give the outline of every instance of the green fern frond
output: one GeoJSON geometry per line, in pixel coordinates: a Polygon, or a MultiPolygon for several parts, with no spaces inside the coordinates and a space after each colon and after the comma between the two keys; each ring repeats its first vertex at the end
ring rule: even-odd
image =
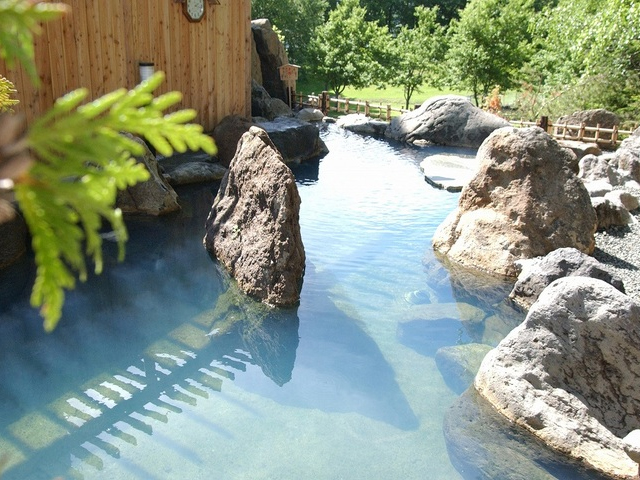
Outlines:
{"type": "Polygon", "coordinates": [[[29,0],[0,0],[0,55],[11,69],[16,61],[23,65],[33,83],[38,84],[39,80],[34,61],[34,35],[40,33],[40,23],[57,18],[69,10],[69,6],[63,3],[34,2],[29,0]]]}
{"type": "Polygon", "coordinates": [[[32,234],[37,267],[37,277],[31,296],[32,305],[39,307],[47,331],[54,329],[61,316],[65,290],[74,288],[76,273],[81,281],[87,277],[85,254],[92,259],[96,273],[102,271],[102,239],[100,232],[103,220],[108,221],[115,233],[122,253],[127,236],[121,212],[113,207],[118,190],[149,178],[148,171],[132,157],[143,153],[140,145],[120,133],[127,132],[143,136],[163,155],[171,155],[174,151],[203,150],[213,155],[216,150],[212,137],[203,134],[201,125],[187,124],[196,114],[190,109],[165,115],[163,111],[177,103],[181,97],[179,93],[166,94],[154,99],[153,92],[163,81],[164,74],[159,72],[131,91],[118,90],[82,106],[88,91],[80,89],[58,99],[53,108],[34,123],[28,134],[28,144],[37,160],[26,175],[15,180],[15,195],[32,234]]]}

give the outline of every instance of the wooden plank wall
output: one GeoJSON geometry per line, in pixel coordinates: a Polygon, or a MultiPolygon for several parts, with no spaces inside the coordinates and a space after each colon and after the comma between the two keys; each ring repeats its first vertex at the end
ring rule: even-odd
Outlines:
{"type": "Polygon", "coordinates": [[[61,20],[51,21],[43,26],[42,35],[37,38],[35,48],[36,64],[42,83],[39,89],[35,89],[24,71],[20,68],[9,69],[0,60],[0,73],[15,83],[20,103],[14,110],[25,113],[29,122],[49,108],[55,99],[76,88],[85,87],[91,91],[90,100],[120,87],[133,88],[139,81],[138,61],[154,62],[156,70],[163,70],[168,77],[158,93],[174,90],[183,92],[183,100],[179,108],[194,108],[200,113],[196,121],[209,131],[224,117],[231,114],[250,116],[251,49],[250,0],[219,0],[220,5],[206,4],[205,18],[199,23],[190,23],[182,12],[182,5],[171,0],[65,0],[71,7],[71,13],[61,20]]]}

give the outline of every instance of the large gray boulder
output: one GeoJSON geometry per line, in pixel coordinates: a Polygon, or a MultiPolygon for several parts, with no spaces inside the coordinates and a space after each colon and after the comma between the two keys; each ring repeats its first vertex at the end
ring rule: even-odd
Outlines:
{"type": "Polygon", "coordinates": [[[474,383],[478,392],[493,405],[496,410],[511,421],[535,435],[550,447],[614,478],[637,478],[638,465],[626,455],[622,438],[640,425],[640,305],[607,283],[600,280],[583,277],[565,277],[554,282],[545,289],[530,310],[524,322],[513,330],[483,361],[474,383]]]}
{"type": "MultiPolygon", "coordinates": [[[[561,125],[580,125],[583,123],[588,127],[597,127],[598,125],[602,128],[611,129],[620,123],[620,119],[615,113],[602,109],[591,109],[593,110],[578,111],[568,115],[558,118],[556,125],[561,128],[560,133],[564,130],[561,125]]],[[[606,141],[611,139],[611,133],[600,133],[598,137],[606,141]]],[[[573,136],[578,136],[579,130],[568,129],[567,134],[573,136]]],[[[594,136],[594,132],[586,132],[586,136],[590,137],[594,136]]]]}
{"type": "Polygon", "coordinates": [[[610,272],[606,266],[592,257],[581,252],[574,248],[560,248],[543,257],[518,261],[517,265],[521,270],[517,280],[510,294],[511,300],[527,311],[537,299],[545,288],[557,279],[569,276],[581,276],[599,279],[610,284],[623,293],[625,292],[623,283],[618,276],[610,272]]]}
{"type": "Polygon", "coordinates": [[[264,129],[268,134],[275,147],[281,155],[285,163],[300,163],[318,157],[327,153],[328,149],[320,137],[319,129],[317,125],[294,118],[280,117],[272,121],[259,123],[260,128],[264,129]]]}
{"type": "Polygon", "coordinates": [[[117,193],[116,206],[121,209],[123,213],[132,214],[139,214],[157,216],[162,215],[179,210],[181,208],[178,202],[178,197],[176,193],[160,171],[156,157],[149,149],[142,139],[126,134],[126,135],[144,147],[144,153],[141,157],[136,157],[136,161],[143,164],[150,174],[150,178],[144,182],[140,182],[117,193]]]}
{"type": "Polygon", "coordinates": [[[278,306],[290,306],[298,303],[305,267],[305,254],[300,232],[299,219],[300,199],[293,174],[286,165],[265,131],[257,127],[253,127],[241,138],[236,155],[223,179],[206,223],[205,248],[223,265],[245,293],[265,303],[278,306]]]}
{"type": "Polygon", "coordinates": [[[574,156],[538,127],[519,129],[507,127],[496,131],[483,143],[478,152],[479,166],[477,174],[462,190],[458,206],[437,229],[433,239],[433,248],[438,254],[464,266],[507,277],[516,277],[518,272],[515,264],[517,260],[542,256],[560,247],[574,247],[590,255],[595,247],[596,216],[586,187],[568,167],[574,156]]]}
{"type": "Polygon", "coordinates": [[[386,130],[385,135],[390,138],[411,143],[422,142],[426,141],[434,144],[478,148],[491,132],[499,128],[508,126],[509,122],[497,116],[477,108],[465,97],[452,95],[435,97],[426,101],[417,109],[394,118],[386,130]]]}
{"type": "Polygon", "coordinates": [[[340,127],[353,132],[366,135],[376,135],[383,136],[388,126],[388,125],[385,121],[373,119],[362,114],[356,114],[350,114],[341,116],[336,123],[340,127]]]}
{"type": "Polygon", "coordinates": [[[286,51],[268,19],[257,19],[251,21],[251,28],[260,62],[262,80],[261,85],[264,87],[271,97],[279,99],[286,103],[287,99],[284,83],[280,80],[279,67],[289,63],[286,51]]]}

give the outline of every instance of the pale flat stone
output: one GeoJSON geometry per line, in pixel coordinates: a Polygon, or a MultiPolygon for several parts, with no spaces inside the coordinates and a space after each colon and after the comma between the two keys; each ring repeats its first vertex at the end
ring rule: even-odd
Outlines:
{"type": "Polygon", "coordinates": [[[477,172],[479,162],[474,156],[466,156],[442,154],[428,155],[421,163],[420,166],[428,183],[437,188],[443,189],[454,192],[460,191],[474,176],[477,172]]]}

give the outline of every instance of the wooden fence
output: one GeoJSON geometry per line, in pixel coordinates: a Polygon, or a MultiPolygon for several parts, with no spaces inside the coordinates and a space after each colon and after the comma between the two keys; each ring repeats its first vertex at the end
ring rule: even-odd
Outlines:
{"type": "Polygon", "coordinates": [[[561,140],[577,141],[588,143],[595,143],[603,147],[616,149],[620,141],[630,135],[636,129],[628,130],[621,129],[616,125],[611,128],[607,128],[603,127],[599,124],[594,127],[587,126],[583,123],[577,125],[573,125],[565,123],[555,124],[549,122],[547,117],[542,117],[538,122],[522,121],[523,120],[509,122],[514,126],[519,127],[539,126],[556,139],[561,140]]]}
{"type": "Polygon", "coordinates": [[[48,22],[43,26],[42,33],[36,40],[35,58],[42,85],[36,90],[22,68],[9,69],[0,60],[0,73],[14,83],[18,92],[16,96],[20,102],[14,110],[24,112],[29,122],[52,106],[55,99],[72,90],[81,87],[88,88],[92,99],[120,87],[133,88],[139,81],[139,62],[153,62],[155,70],[164,70],[167,78],[159,93],[177,89],[184,94],[180,108],[195,108],[199,113],[196,121],[209,131],[224,117],[231,114],[250,116],[251,49],[250,0],[219,0],[218,4],[206,1],[204,19],[200,22],[192,23],[184,16],[182,4],[173,0],[65,0],[72,12],[61,19],[48,22]]]}
{"type": "MultiPolygon", "coordinates": [[[[637,126],[630,130],[621,129],[617,126],[606,128],[599,125],[592,127],[584,125],[573,125],[565,123],[559,124],[553,124],[549,122],[548,117],[543,117],[537,122],[518,120],[509,122],[514,126],[518,127],[539,126],[556,139],[594,143],[607,148],[616,148],[622,140],[631,134],[637,126]]],[[[307,106],[320,109],[325,115],[333,111],[338,113],[342,112],[346,114],[353,113],[360,113],[372,118],[383,119],[390,123],[393,112],[400,114],[406,113],[412,110],[393,107],[389,104],[378,103],[367,101],[338,98],[331,98],[326,91],[319,95],[311,94],[312,95],[295,94],[296,104],[300,106],[307,106]]]]}
{"type": "Polygon", "coordinates": [[[341,98],[331,98],[327,92],[323,92],[319,95],[311,94],[312,95],[295,94],[296,101],[297,105],[309,106],[320,109],[325,115],[332,111],[346,113],[344,114],[356,113],[390,122],[394,112],[400,114],[408,112],[409,110],[393,107],[389,104],[385,104],[360,100],[353,100],[341,98]]]}

